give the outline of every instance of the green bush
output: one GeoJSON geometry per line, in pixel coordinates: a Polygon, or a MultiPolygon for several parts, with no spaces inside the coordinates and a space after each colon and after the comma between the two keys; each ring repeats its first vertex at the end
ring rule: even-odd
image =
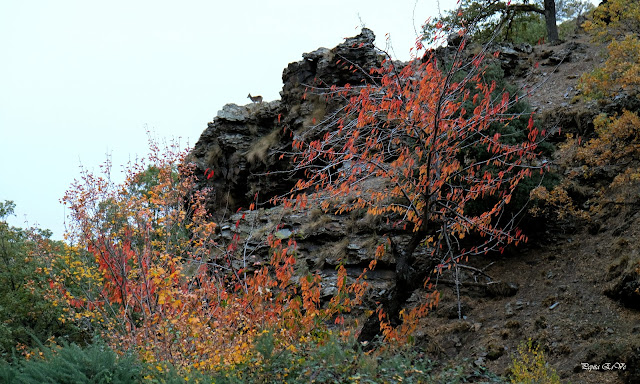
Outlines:
{"type": "Polygon", "coordinates": [[[127,383],[140,383],[143,379],[143,365],[131,355],[119,356],[101,342],[96,342],[83,348],[75,344],[62,343],[60,347],[49,347],[41,346],[30,358],[15,359],[12,364],[5,362],[0,363],[0,383],[30,384],[65,383],[73,384],[92,383],[108,383],[112,384],[127,383]]]}
{"type": "Polygon", "coordinates": [[[10,359],[12,351],[19,344],[28,347],[33,346],[33,336],[41,340],[46,340],[52,337],[64,337],[72,341],[82,342],[87,336],[73,324],[59,320],[63,313],[62,309],[54,304],[47,297],[48,282],[46,273],[47,263],[42,254],[36,252],[36,249],[44,249],[50,253],[63,252],[63,243],[49,240],[50,232],[33,228],[26,230],[7,225],[6,218],[12,214],[15,206],[11,201],[0,202],[0,266],[0,326],[0,359],[10,359]]]}
{"type": "Polygon", "coordinates": [[[266,332],[256,340],[254,357],[247,363],[241,366],[224,368],[213,377],[215,384],[256,383],[343,383],[422,383],[427,382],[431,368],[431,362],[410,351],[401,351],[392,355],[375,356],[367,354],[358,348],[354,348],[355,342],[343,342],[332,336],[323,342],[321,337],[316,341],[305,341],[283,348],[275,345],[275,339],[271,332],[266,332]]]}

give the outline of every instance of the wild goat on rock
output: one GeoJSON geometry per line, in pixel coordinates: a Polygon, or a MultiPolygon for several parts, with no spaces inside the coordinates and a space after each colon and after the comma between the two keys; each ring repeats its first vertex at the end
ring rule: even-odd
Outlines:
{"type": "Polygon", "coordinates": [[[259,96],[251,96],[250,92],[248,95],[248,99],[249,97],[253,103],[262,103],[263,99],[263,97],[258,95],[259,96]]]}

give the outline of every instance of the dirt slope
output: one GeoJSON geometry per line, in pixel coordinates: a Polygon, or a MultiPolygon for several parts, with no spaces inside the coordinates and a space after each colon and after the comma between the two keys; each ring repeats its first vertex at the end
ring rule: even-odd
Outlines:
{"type": "MultiPolygon", "coordinates": [[[[605,291],[631,282],[619,280],[637,258],[640,247],[640,215],[637,208],[628,207],[602,216],[595,231],[586,223],[564,226],[557,224],[541,232],[525,246],[503,255],[470,260],[470,265],[482,270],[495,279],[518,285],[517,293],[509,292],[506,296],[490,297],[472,284],[479,274],[466,273],[461,292],[463,320],[458,320],[455,287],[443,285],[443,304],[424,322],[421,332],[422,345],[452,361],[467,359],[498,374],[506,373],[518,345],[529,338],[543,346],[548,363],[557,370],[563,382],[580,383],[640,383],[640,312],[606,296],[605,291]],[[583,369],[584,364],[597,365],[598,369],[583,369]]],[[[550,127],[588,136],[590,120],[595,112],[590,105],[578,100],[577,84],[581,74],[592,69],[602,61],[602,47],[591,43],[586,35],[581,35],[556,46],[546,45],[537,46],[525,59],[533,65],[524,76],[512,79],[531,92],[529,100],[550,127]]]]}

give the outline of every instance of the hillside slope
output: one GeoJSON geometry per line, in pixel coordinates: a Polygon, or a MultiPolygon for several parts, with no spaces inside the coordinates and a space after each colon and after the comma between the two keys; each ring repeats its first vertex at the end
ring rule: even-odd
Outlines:
{"type": "MultiPolygon", "coordinates": [[[[640,215],[637,201],[622,208],[612,208],[589,220],[538,221],[532,226],[529,243],[504,254],[472,259],[461,281],[461,306],[463,318],[458,320],[458,303],[452,277],[444,274],[441,281],[442,298],[440,306],[423,321],[417,335],[418,345],[439,359],[454,364],[464,361],[504,375],[518,345],[530,338],[544,348],[548,361],[558,372],[563,380],[578,383],[640,383],[640,326],[637,302],[640,215]],[[585,364],[600,366],[597,370],[583,369],[585,364]],[[626,363],[624,369],[614,363],[626,363]],[[481,283],[490,278],[491,285],[481,283]]],[[[235,233],[249,240],[258,232],[274,231],[284,238],[294,236],[298,239],[299,271],[319,270],[326,281],[325,292],[329,295],[335,280],[335,267],[341,259],[354,275],[374,257],[378,231],[392,231],[367,215],[332,215],[316,210],[307,215],[297,215],[266,204],[270,197],[287,192],[295,179],[286,163],[277,159],[292,141],[279,127],[286,124],[292,135],[304,135],[305,128],[337,106],[319,96],[302,97],[308,87],[320,78],[326,84],[356,83],[361,80],[358,75],[334,66],[335,55],[345,56],[365,70],[380,65],[381,57],[372,44],[372,32],[364,29],[362,33],[331,50],[323,48],[303,55],[303,61],[290,64],[283,74],[282,100],[245,106],[227,105],[202,135],[191,155],[204,175],[207,169],[215,169],[215,177],[200,180],[200,187],[214,187],[208,206],[220,224],[222,237],[230,237],[235,233]],[[257,211],[243,211],[258,193],[263,204],[257,211]],[[244,213],[245,219],[239,229],[232,226],[244,213]]],[[[502,66],[510,80],[522,88],[545,128],[556,134],[550,138],[556,144],[562,142],[566,133],[589,139],[594,133],[592,119],[601,111],[615,112],[627,107],[626,100],[617,100],[605,105],[577,99],[580,74],[591,70],[601,62],[602,47],[591,42],[586,35],[578,35],[558,45],[522,46],[501,45],[496,47],[502,66]]],[[[370,278],[374,291],[368,299],[371,306],[393,288],[394,259],[384,259],[370,278]]],[[[264,248],[258,240],[249,243],[250,253],[258,260],[264,248]]],[[[556,160],[555,170],[561,175],[567,170],[556,160]]]]}

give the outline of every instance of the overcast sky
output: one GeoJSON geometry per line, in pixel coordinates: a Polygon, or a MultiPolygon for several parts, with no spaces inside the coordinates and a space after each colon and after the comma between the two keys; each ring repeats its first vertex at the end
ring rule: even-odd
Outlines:
{"type": "MultiPolygon", "coordinates": [[[[389,32],[397,58],[407,59],[421,24],[429,17],[438,14],[438,2],[422,0],[323,0],[319,1],[289,0],[274,1],[158,0],[1,0],[0,6],[0,201],[15,200],[18,214],[9,221],[15,226],[38,225],[52,230],[56,239],[62,238],[65,213],[59,200],[79,173],[80,166],[96,169],[111,154],[118,174],[122,163],[147,153],[146,128],[153,130],[159,138],[179,138],[184,146],[193,146],[208,123],[226,103],[247,104],[247,93],[260,94],[267,100],[279,99],[282,70],[291,62],[301,60],[301,54],[322,47],[332,48],[348,37],[358,35],[362,23],[376,33],[378,47],[385,48],[385,35],[389,32]]],[[[439,5],[444,10],[455,6],[455,0],[442,0],[439,5]]]]}

